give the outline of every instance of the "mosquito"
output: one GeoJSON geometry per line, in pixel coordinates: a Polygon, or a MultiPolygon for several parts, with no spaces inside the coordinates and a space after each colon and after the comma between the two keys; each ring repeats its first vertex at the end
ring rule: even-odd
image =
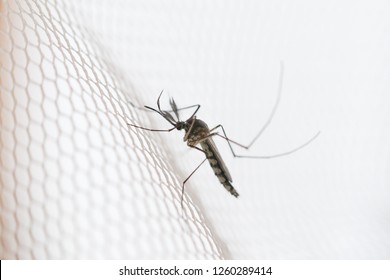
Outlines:
{"type": "Polygon", "coordinates": [[[316,138],[320,132],[316,134],[305,143],[293,149],[283,153],[266,156],[257,156],[239,155],[235,153],[231,144],[234,144],[245,149],[249,149],[256,141],[269,125],[275,113],[279,103],[282,89],[282,84],[283,68],[281,67],[279,88],[276,102],[268,119],[261,129],[254,138],[248,145],[241,144],[227,137],[224,127],[220,124],[210,129],[204,121],[197,119],[196,114],[199,110],[201,106],[198,104],[181,108],[178,108],[173,98],[169,100],[171,110],[161,110],[160,101],[163,91],[161,91],[157,100],[157,109],[147,106],[143,106],[147,109],[157,113],[173,126],[169,129],[156,129],[148,128],[128,123],[127,125],[140,129],[155,132],[170,132],[174,130],[184,130],[185,134],[183,140],[189,147],[197,150],[203,153],[205,157],[202,162],[198,165],[182,183],[181,204],[183,206],[184,187],[186,183],[197,170],[208,160],[210,165],[219,181],[229,193],[235,197],[240,196],[232,184],[232,178],[229,171],[224,162],[213,140],[213,137],[220,137],[226,140],[234,157],[241,158],[245,158],[268,159],[287,155],[295,152],[306,146],[316,138]],[[191,116],[185,121],[180,120],[179,111],[191,108],[196,108],[191,116]],[[221,129],[223,135],[218,132],[217,129],[221,129]]]}

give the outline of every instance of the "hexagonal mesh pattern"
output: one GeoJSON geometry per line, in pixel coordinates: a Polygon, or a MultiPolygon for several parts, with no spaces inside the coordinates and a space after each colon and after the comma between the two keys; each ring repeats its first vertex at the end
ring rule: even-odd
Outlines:
{"type": "Polygon", "coordinates": [[[113,67],[109,56],[94,38],[83,29],[82,21],[62,2],[41,0],[27,1],[12,0],[0,2],[0,91],[1,133],[0,137],[1,237],[0,258],[5,259],[122,258],[223,258],[223,253],[197,207],[186,196],[184,210],[180,207],[181,184],[177,179],[169,162],[164,148],[153,136],[142,131],[128,128],[126,122],[144,122],[147,116],[132,106],[136,101],[136,94],[129,82],[121,77],[120,72],[113,67]]]}

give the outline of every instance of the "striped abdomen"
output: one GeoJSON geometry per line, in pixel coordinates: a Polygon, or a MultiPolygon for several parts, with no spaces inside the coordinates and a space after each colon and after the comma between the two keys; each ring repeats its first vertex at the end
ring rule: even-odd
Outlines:
{"type": "Polygon", "coordinates": [[[226,190],[230,192],[233,196],[238,197],[239,195],[238,193],[231,184],[232,180],[231,176],[220,155],[212,139],[209,138],[199,143],[205,153],[208,160],[215,174],[218,178],[220,182],[225,188],[226,190]]]}

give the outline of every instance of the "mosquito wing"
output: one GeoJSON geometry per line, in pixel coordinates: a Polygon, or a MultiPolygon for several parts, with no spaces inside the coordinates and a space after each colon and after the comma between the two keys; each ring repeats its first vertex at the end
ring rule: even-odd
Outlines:
{"type": "Polygon", "coordinates": [[[205,144],[208,145],[208,146],[210,150],[213,154],[219,165],[222,171],[226,177],[229,181],[230,182],[232,182],[232,178],[229,171],[226,166],[215,144],[212,138],[210,137],[205,140],[204,141],[205,144]]]}

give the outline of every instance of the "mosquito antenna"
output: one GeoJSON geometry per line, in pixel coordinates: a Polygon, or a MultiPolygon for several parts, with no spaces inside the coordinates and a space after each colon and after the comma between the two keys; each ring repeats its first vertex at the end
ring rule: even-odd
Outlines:
{"type": "MultiPolygon", "coordinates": [[[[192,108],[197,107],[193,114],[192,114],[190,118],[192,118],[198,111],[200,107],[200,105],[198,104],[188,106],[180,108],[177,108],[177,106],[173,99],[172,99],[175,104],[175,110],[168,110],[163,112],[168,112],[168,113],[176,111],[177,113],[177,114],[175,113],[179,121],[179,119],[178,112],[182,110],[188,109],[192,108]]],[[[152,112],[149,110],[151,110],[160,114],[161,115],[158,111],[148,106],[138,106],[133,103],[134,102],[128,101],[129,104],[133,107],[139,110],[141,110],[147,112],[152,112]]],[[[159,95],[158,101],[157,104],[160,111],[162,111],[160,107],[159,106],[159,100],[164,90],[162,90],[159,95]]]]}
{"type": "Polygon", "coordinates": [[[179,117],[178,109],[176,104],[173,98],[170,98],[170,105],[172,109],[173,113],[174,113],[177,119],[178,122],[180,120],[179,117]]]}
{"type": "MultiPolygon", "coordinates": [[[[178,112],[182,110],[188,109],[196,107],[195,111],[193,113],[190,117],[189,119],[193,118],[196,114],[200,108],[202,106],[198,104],[194,104],[196,105],[185,106],[187,107],[178,108],[176,109],[177,111],[178,112]]],[[[167,112],[173,112],[173,110],[167,110],[169,111],[164,111],[167,112]]]]}
{"type": "Polygon", "coordinates": [[[170,101],[170,103],[172,110],[165,112],[174,112],[174,113],[176,116],[178,121],[180,120],[178,111],[179,112],[181,110],[187,109],[195,107],[197,107],[189,119],[192,119],[198,111],[200,107],[200,105],[199,104],[195,105],[188,106],[181,108],[177,108],[177,106],[173,98],[171,98],[170,101]]]}
{"type": "MultiPolygon", "coordinates": [[[[177,108],[177,106],[173,98],[170,98],[170,105],[172,109],[173,110],[163,111],[161,110],[160,105],[160,99],[163,92],[163,90],[162,90],[157,100],[157,103],[158,109],[160,113],[159,114],[163,116],[166,119],[172,124],[175,125],[174,123],[176,122],[173,118],[169,113],[172,112],[174,113],[178,121],[180,120],[178,111],[179,112],[181,110],[197,107],[194,112],[189,119],[193,118],[201,107],[199,104],[195,105],[188,106],[181,108],[177,108]],[[169,118],[170,120],[167,119],[169,118]]],[[[146,106],[145,106],[147,108],[151,108],[146,106]]],[[[158,110],[153,110],[156,111],[158,110]]]]}
{"type": "Polygon", "coordinates": [[[164,111],[161,111],[157,110],[154,108],[148,106],[144,106],[144,107],[157,113],[160,115],[171,124],[171,125],[176,126],[176,122],[175,122],[170,114],[164,111]]]}
{"type": "Polygon", "coordinates": [[[176,126],[176,122],[173,118],[170,113],[166,111],[162,111],[160,105],[160,101],[162,94],[164,90],[162,90],[159,95],[158,99],[157,100],[157,104],[158,110],[149,106],[143,106],[147,109],[155,112],[162,116],[164,119],[168,121],[171,125],[176,126]]]}
{"type": "Polygon", "coordinates": [[[263,133],[269,125],[271,122],[274,116],[280,102],[282,91],[283,82],[284,70],[284,65],[282,61],[280,63],[279,88],[278,89],[277,98],[275,104],[267,120],[261,129],[251,142],[246,147],[248,148],[252,146],[256,141],[263,133]]]}

